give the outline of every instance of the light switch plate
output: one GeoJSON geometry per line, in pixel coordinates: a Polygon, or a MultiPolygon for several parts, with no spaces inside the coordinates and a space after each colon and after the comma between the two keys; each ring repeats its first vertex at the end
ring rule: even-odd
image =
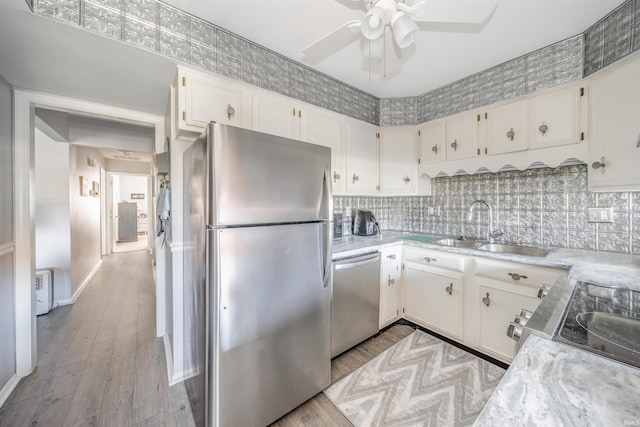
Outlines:
{"type": "Polygon", "coordinates": [[[436,216],[440,216],[440,206],[434,205],[428,205],[427,208],[427,215],[436,216]]]}
{"type": "Polygon", "coordinates": [[[586,220],[590,223],[613,223],[613,208],[611,207],[598,208],[594,207],[591,207],[587,209],[588,219],[586,220]]]}

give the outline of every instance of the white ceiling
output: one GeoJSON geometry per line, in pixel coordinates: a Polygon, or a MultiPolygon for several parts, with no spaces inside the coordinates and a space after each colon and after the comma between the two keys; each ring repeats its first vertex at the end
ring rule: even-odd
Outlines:
{"type": "MultiPolygon", "coordinates": [[[[175,75],[175,61],[157,54],[34,15],[29,10],[24,0],[0,0],[0,75],[16,87],[41,91],[158,114],[165,114],[169,94],[168,88],[175,75]]],[[[399,76],[384,80],[363,70],[362,57],[357,42],[313,67],[322,72],[379,97],[415,96],[582,32],[620,4],[624,0],[500,0],[492,18],[479,33],[448,33],[437,31],[421,31],[416,37],[416,49],[405,62],[399,76]]],[[[347,20],[361,18],[364,12],[359,1],[351,0],[166,0],[166,2],[302,63],[302,49],[347,20]]]]}

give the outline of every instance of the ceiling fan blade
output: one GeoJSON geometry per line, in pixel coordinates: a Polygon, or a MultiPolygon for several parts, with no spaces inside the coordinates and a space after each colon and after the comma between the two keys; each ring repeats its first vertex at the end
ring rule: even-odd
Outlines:
{"type": "Polygon", "coordinates": [[[428,0],[424,2],[416,2],[411,8],[417,11],[411,15],[414,20],[420,22],[464,23],[481,23],[487,20],[492,14],[497,6],[497,2],[480,0],[475,1],[461,0],[428,0]],[[425,5],[422,3],[426,3],[426,7],[423,14],[419,15],[425,5]]]}
{"type": "Polygon", "coordinates": [[[360,25],[360,21],[354,20],[346,23],[327,34],[310,45],[304,48],[302,52],[305,56],[304,61],[311,63],[317,63],[352,43],[361,38],[360,25]]]}

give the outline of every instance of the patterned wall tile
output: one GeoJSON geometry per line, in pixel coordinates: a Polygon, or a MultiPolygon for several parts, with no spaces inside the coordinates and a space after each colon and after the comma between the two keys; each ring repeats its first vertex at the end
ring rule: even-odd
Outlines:
{"type": "Polygon", "coordinates": [[[85,29],[103,34],[103,35],[121,40],[122,34],[122,15],[120,11],[98,5],[97,3],[86,1],[84,11],[84,18],[83,25],[85,29]]]}

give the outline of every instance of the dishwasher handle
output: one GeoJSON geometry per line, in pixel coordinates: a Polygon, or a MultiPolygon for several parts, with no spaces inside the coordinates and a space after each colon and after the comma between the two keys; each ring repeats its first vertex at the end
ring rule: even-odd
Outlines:
{"type": "Polygon", "coordinates": [[[352,257],[333,262],[335,270],[345,270],[373,263],[378,262],[380,257],[379,253],[374,253],[372,254],[368,254],[361,256],[352,257]]]}

